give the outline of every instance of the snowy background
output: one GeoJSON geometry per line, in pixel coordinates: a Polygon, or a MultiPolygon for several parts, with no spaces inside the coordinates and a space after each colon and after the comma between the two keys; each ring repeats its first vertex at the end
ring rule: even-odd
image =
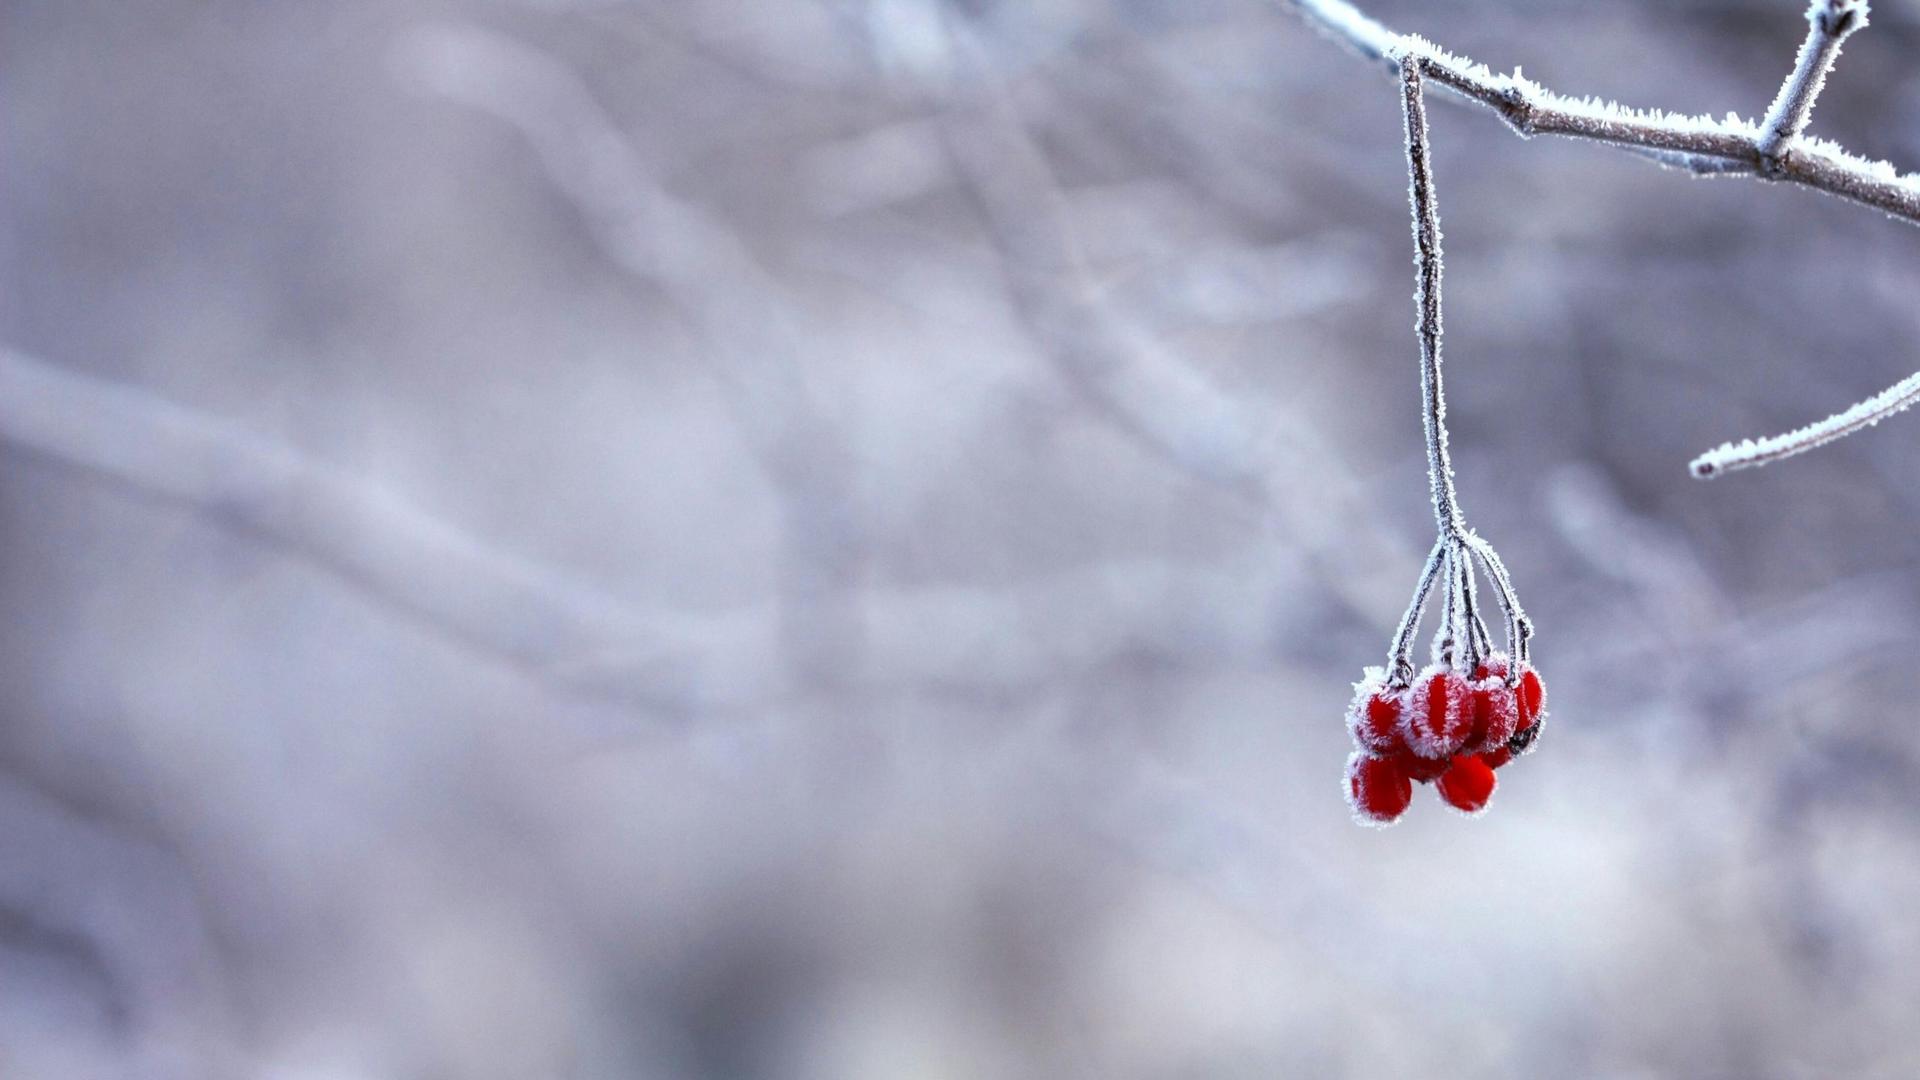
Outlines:
{"type": "MultiPolygon", "coordinates": [[[[1920,233],[1853,205],[1752,181],[1687,179],[1602,147],[1516,138],[1486,112],[1434,104],[1455,447],[1464,506],[1509,562],[1532,615],[1554,714],[1539,752],[1503,771],[1490,816],[1465,821],[1424,790],[1396,829],[1357,829],[1338,796],[1349,683],[1377,662],[1431,537],[1420,446],[1401,123],[1392,83],[1260,0],[646,0],[42,3],[0,4],[0,1072],[9,1079],[382,1080],[597,1078],[1911,1077],[1920,1071],[1920,605],[1920,419],[1908,418],[1793,462],[1701,484],[1684,467],[1703,448],[1826,416],[1920,364],[1920,233]]],[[[1800,3],[1379,0],[1381,19],[1560,89],[1713,114],[1763,112],[1804,30],[1800,3]]],[[[1884,0],[1842,60],[1812,128],[1864,152],[1920,167],[1920,5],[1884,0]]]]}

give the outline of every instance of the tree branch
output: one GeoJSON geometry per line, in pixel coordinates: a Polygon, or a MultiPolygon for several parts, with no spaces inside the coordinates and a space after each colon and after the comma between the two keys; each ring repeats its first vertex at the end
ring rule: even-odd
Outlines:
{"type": "Polygon", "coordinates": [[[1706,479],[1744,468],[1766,464],[1810,450],[1876,424],[1887,417],[1904,410],[1920,401],[1920,373],[1915,373],[1879,394],[1821,421],[1778,435],[1758,440],[1747,439],[1737,443],[1725,443],[1690,462],[1690,470],[1695,477],[1706,479]]]}
{"type": "Polygon", "coordinates": [[[1762,125],[1762,135],[1757,149],[1766,174],[1777,176],[1784,167],[1783,152],[1803,134],[1816,100],[1837,57],[1844,38],[1867,24],[1866,0],[1813,0],[1808,11],[1809,33],[1798,54],[1794,70],[1782,86],[1762,125]]]}
{"type": "MultiPolygon", "coordinates": [[[[1425,77],[1465,98],[1491,108],[1521,135],[1552,134],[1612,144],[1668,166],[1708,175],[1751,175],[1791,182],[1873,207],[1912,223],[1920,224],[1920,176],[1898,173],[1890,164],[1861,158],[1825,140],[1802,138],[1786,154],[1777,146],[1763,154],[1764,127],[1731,115],[1723,119],[1630,108],[1592,98],[1576,99],[1551,92],[1518,72],[1498,74],[1482,64],[1453,54],[1419,37],[1395,34],[1344,0],[1275,0],[1317,28],[1390,71],[1397,72],[1401,53],[1416,55],[1425,77]]],[[[1820,20],[1841,8],[1852,15],[1831,17],[1833,42],[1814,47],[1814,55],[1803,59],[1819,77],[1809,80],[1805,93],[1790,92],[1801,74],[1798,67],[1780,96],[1790,103],[1803,100],[1808,111],[1837,49],[1839,38],[1866,23],[1866,4],[1835,0],[1814,0],[1809,16],[1816,24],[1812,38],[1821,36],[1820,20]]]]}
{"type": "MultiPolygon", "coordinates": [[[[1466,98],[1492,108],[1522,136],[1549,133],[1613,144],[1665,165],[1704,175],[1746,175],[1792,182],[1882,210],[1894,217],[1920,225],[1920,174],[1900,174],[1889,164],[1859,157],[1834,144],[1803,135],[1815,103],[1847,37],[1868,24],[1869,0],[1811,0],[1807,13],[1809,33],[1764,122],[1757,126],[1731,115],[1724,120],[1631,109],[1593,99],[1575,100],[1548,91],[1519,74],[1499,74],[1414,36],[1397,35],[1344,0],[1276,0],[1315,27],[1362,55],[1400,73],[1403,65],[1466,98]]],[[[1689,467],[1696,477],[1707,478],[1801,453],[1875,424],[1920,400],[1920,373],[1822,422],[1773,437],[1725,444],[1696,458],[1689,467]]],[[[1419,168],[1415,167],[1416,225],[1419,219],[1419,168]]],[[[1428,302],[1423,270],[1422,305],[1428,302]]]]}

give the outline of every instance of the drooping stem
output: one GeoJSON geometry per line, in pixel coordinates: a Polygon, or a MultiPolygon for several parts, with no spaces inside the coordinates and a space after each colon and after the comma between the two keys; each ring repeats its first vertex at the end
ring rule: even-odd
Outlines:
{"type": "Polygon", "coordinates": [[[1507,619],[1508,646],[1514,656],[1507,679],[1516,682],[1532,628],[1521,609],[1506,570],[1488,544],[1467,528],[1454,483],[1446,427],[1441,345],[1442,250],[1424,100],[1422,57],[1407,49],[1396,60],[1401,72],[1417,279],[1417,334],[1420,346],[1421,394],[1431,497],[1439,535],[1425,565],[1412,600],[1394,636],[1390,659],[1392,684],[1403,686],[1412,678],[1411,643],[1436,582],[1442,582],[1442,610],[1434,647],[1436,661],[1473,671],[1494,647],[1480,610],[1475,574],[1476,559],[1485,572],[1507,619]]]}
{"type": "Polygon", "coordinates": [[[1477,668],[1485,656],[1492,651],[1490,636],[1480,613],[1472,556],[1463,543],[1455,543],[1453,547],[1453,559],[1459,581],[1461,601],[1460,610],[1462,629],[1460,637],[1465,649],[1465,661],[1462,667],[1471,672],[1477,668]]]}
{"type": "Polygon", "coordinates": [[[1446,431],[1441,346],[1442,251],[1419,58],[1411,52],[1400,56],[1417,280],[1417,332],[1420,345],[1421,389],[1431,497],[1438,526],[1443,536],[1458,536],[1466,530],[1455,491],[1446,431]]]}
{"type": "Polygon", "coordinates": [[[1517,595],[1506,567],[1491,545],[1474,533],[1468,533],[1462,542],[1480,562],[1494,587],[1498,601],[1507,617],[1507,642],[1512,661],[1509,665],[1508,684],[1513,685],[1519,681],[1521,664],[1528,660],[1530,649],[1529,643],[1533,632],[1531,621],[1520,606],[1517,595]]]}
{"type": "Polygon", "coordinates": [[[1457,569],[1457,545],[1446,543],[1447,550],[1443,571],[1443,604],[1431,650],[1432,662],[1450,667],[1454,664],[1460,638],[1460,581],[1457,569]]]}
{"type": "Polygon", "coordinates": [[[1390,653],[1389,676],[1392,686],[1405,686],[1412,680],[1414,673],[1411,657],[1412,643],[1425,610],[1434,585],[1447,560],[1449,546],[1443,539],[1435,545],[1428,557],[1417,583],[1415,592],[1401,620],[1394,636],[1390,653]]]}

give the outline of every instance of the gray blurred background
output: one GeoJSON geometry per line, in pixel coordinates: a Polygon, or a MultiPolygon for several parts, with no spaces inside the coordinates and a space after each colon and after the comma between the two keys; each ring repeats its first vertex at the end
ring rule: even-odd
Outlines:
{"type": "MultiPolygon", "coordinates": [[[[1824,417],[1920,364],[1920,235],[1857,206],[1752,181],[1688,179],[1602,147],[1514,137],[1486,112],[1435,104],[1456,465],[1472,522],[1503,551],[1533,617],[1553,715],[1540,752],[1505,770],[1489,816],[1465,821],[1426,791],[1392,831],[1355,828],[1339,796],[1348,685],[1376,662],[1432,537],[1420,445],[1401,123],[1392,83],[1260,0],[583,0],[286,4],[10,0],[0,24],[0,1076],[344,1080],[601,1078],[1908,1077],[1920,1074],[1919,420],[1909,418],[1789,463],[1702,484],[1684,466],[1702,448],[1824,417]]],[[[1381,19],[1560,89],[1709,114],[1763,112],[1804,30],[1799,0],[1581,3],[1379,0],[1381,19]]],[[[1920,166],[1920,6],[1882,0],[1824,96],[1813,129],[1863,152],[1920,166]]]]}

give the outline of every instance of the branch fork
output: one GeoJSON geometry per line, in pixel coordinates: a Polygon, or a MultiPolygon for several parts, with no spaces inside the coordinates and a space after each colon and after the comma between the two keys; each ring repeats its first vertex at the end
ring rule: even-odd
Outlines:
{"type": "Polygon", "coordinates": [[[1809,33],[1798,54],[1795,67],[1782,86],[1766,116],[1756,146],[1759,176],[1768,179],[1783,179],[1788,173],[1787,154],[1804,133],[1816,100],[1840,52],[1845,37],[1868,24],[1867,0],[1813,0],[1808,11],[1809,33]]]}
{"type": "MultiPolygon", "coordinates": [[[[1761,122],[1626,108],[1614,103],[1559,95],[1526,78],[1519,69],[1501,74],[1416,36],[1396,34],[1344,0],[1278,0],[1312,24],[1369,59],[1402,73],[1411,64],[1418,74],[1468,100],[1489,107],[1522,137],[1545,133],[1599,142],[1699,176],[1742,176],[1801,185],[1874,208],[1901,220],[1920,225],[1920,175],[1899,172],[1887,162],[1870,160],[1806,133],[1814,105],[1846,39],[1869,23],[1869,0],[1811,0],[1807,10],[1808,32],[1793,67],[1761,122]]],[[[1920,401],[1920,374],[1822,421],[1777,436],[1725,444],[1693,460],[1692,475],[1706,478],[1796,455],[1867,427],[1920,401]]]]}

